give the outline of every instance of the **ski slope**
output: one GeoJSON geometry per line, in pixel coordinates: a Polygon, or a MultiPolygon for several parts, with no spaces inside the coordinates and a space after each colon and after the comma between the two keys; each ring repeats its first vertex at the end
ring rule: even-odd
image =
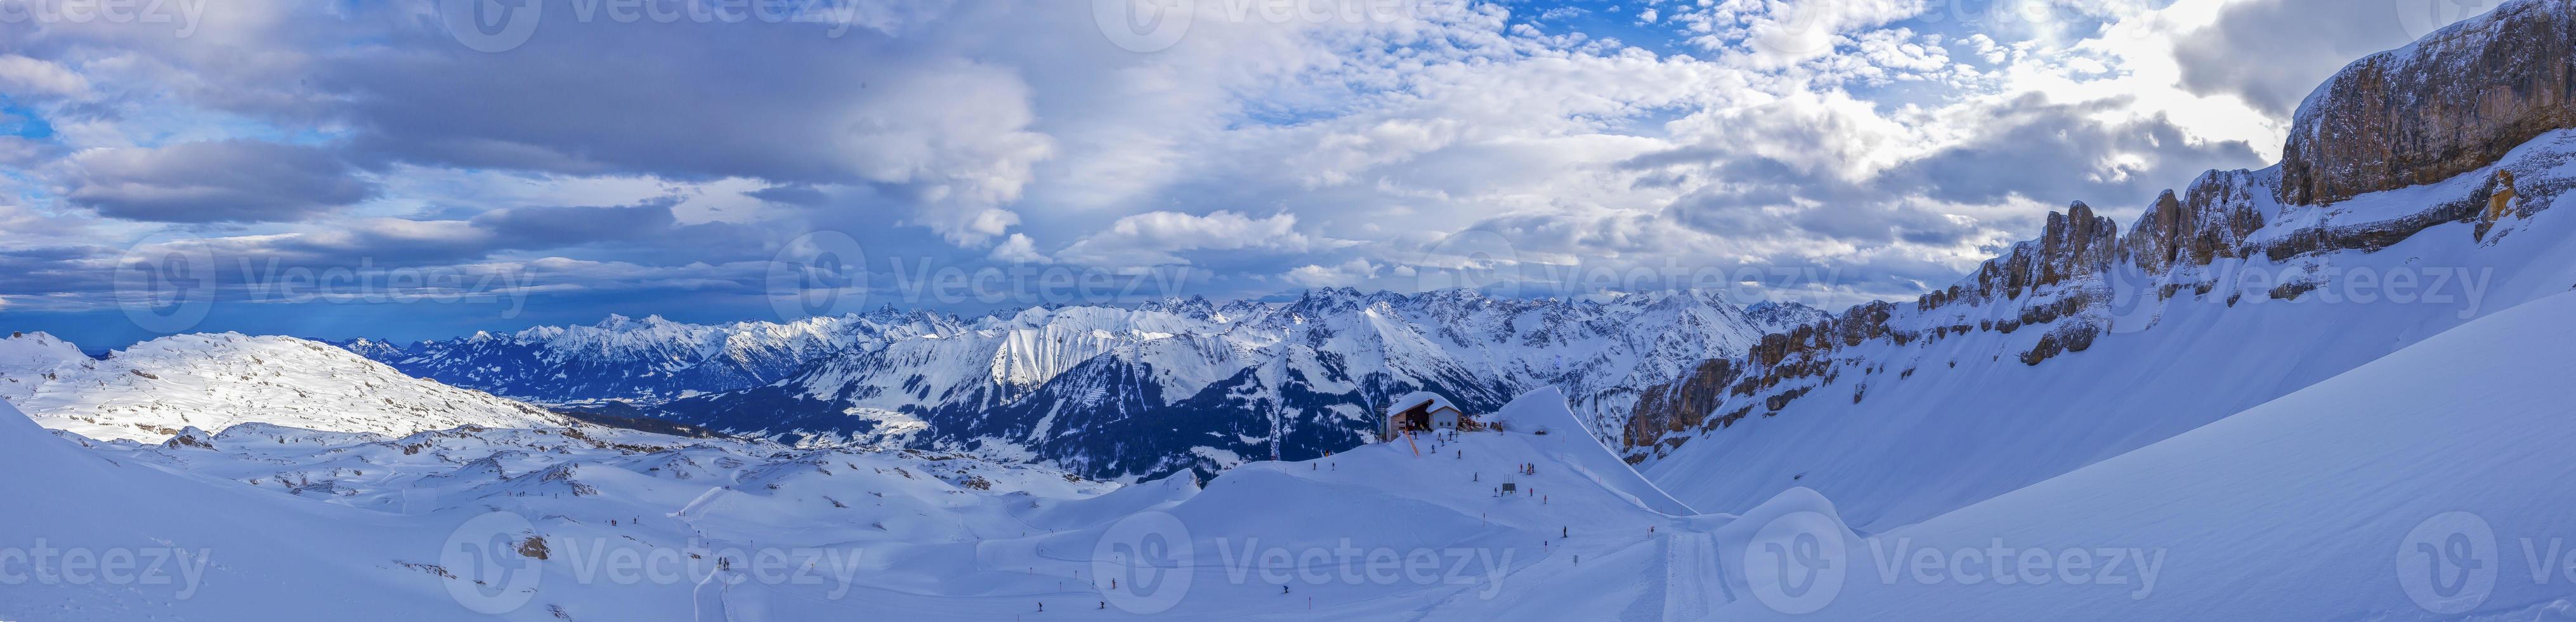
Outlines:
{"type": "MultiPolygon", "coordinates": [[[[2565,539],[2576,536],[2576,504],[2553,487],[2576,479],[2576,462],[2566,458],[2576,439],[2563,387],[2576,359],[2576,294],[2559,294],[2480,319],[2276,400],[2126,454],[1871,539],[1887,551],[1983,549],[1999,539],[2014,551],[2057,552],[2117,547],[2163,552],[2159,581],[2106,585],[1963,583],[1945,569],[1927,586],[1905,565],[1894,582],[1885,581],[1868,544],[1852,549],[1846,590],[1820,613],[1831,619],[2482,620],[2564,620],[2576,609],[2576,585],[2567,574],[2565,539]],[[2482,579],[2434,578],[2418,543],[2446,552],[2453,531],[2469,536],[2468,560],[2492,573],[2482,579]],[[2407,591],[2444,582],[2463,588],[2454,599],[2418,600],[2407,591]]],[[[1708,620],[1788,618],[1758,603],[1741,602],[1708,620]]]]}

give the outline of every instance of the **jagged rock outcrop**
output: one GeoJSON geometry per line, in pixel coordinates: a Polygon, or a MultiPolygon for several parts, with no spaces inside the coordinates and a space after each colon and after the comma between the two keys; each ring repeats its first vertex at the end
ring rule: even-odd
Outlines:
{"type": "Polygon", "coordinates": [[[2118,226],[2115,221],[2107,217],[2097,217],[2085,203],[2076,201],[2065,214],[2051,213],[2041,238],[2035,285],[2052,285],[2085,275],[2095,274],[2106,270],[2115,257],[2118,226]]]}
{"type": "Polygon", "coordinates": [[[2124,240],[2123,249],[2126,255],[2150,272],[2161,274],[2178,265],[2206,265],[2219,258],[2242,257],[2246,237],[2264,226],[2264,215],[2255,205],[2250,171],[2209,171],[2196,180],[2180,197],[2168,189],[2141,216],[2124,240]]]}
{"type": "Polygon", "coordinates": [[[2065,213],[2051,212],[2039,239],[2019,243],[2006,255],[1983,263],[1973,275],[1970,288],[1957,286],[1928,295],[1918,301],[1918,307],[1928,309],[1971,295],[1984,299],[2012,299],[2035,287],[2053,285],[2106,271],[2122,250],[2116,220],[2095,215],[2086,203],[2076,200],[2065,213]]]}
{"type": "Polygon", "coordinates": [[[1734,362],[1726,359],[1709,359],[1702,362],[1681,379],[1671,383],[1647,388],[1642,393],[1627,423],[1623,447],[1636,447],[1655,442],[1671,432],[1681,432],[1701,426],[1723,400],[1730,386],[1741,371],[1734,362]]]}
{"type": "Polygon", "coordinates": [[[2373,192],[2440,181],[2491,164],[2516,147],[2548,131],[2576,125],[2576,0],[2518,0],[2429,36],[2408,47],[2376,54],[2351,64],[2313,93],[2298,111],[2284,155],[2278,197],[2283,204],[2306,205],[2330,203],[2373,192]]]}
{"type": "MultiPolygon", "coordinates": [[[[1883,337],[1896,346],[1986,332],[2010,347],[1992,359],[2035,365],[2089,349],[2111,331],[2113,318],[2099,313],[2142,284],[2103,278],[2113,267],[2130,262],[2150,274],[2176,277],[2151,284],[2154,296],[2207,295],[2225,285],[2228,272],[2196,269],[2229,259],[2280,264],[2328,252],[2378,252],[2445,224],[2470,223],[2476,240],[2492,242],[2498,227],[2546,208],[2576,183],[2543,174],[2576,162],[2576,156],[2539,154],[2481,175],[2518,148],[2576,121],[2576,0],[2518,0],[2405,48],[2357,61],[2319,89],[2302,109],[2279,168],[2207,172],[2180,190],[2162,192],[2125,233],[2080,201],[2049,217],[2039,238],[2014,245],[1952,286],[1924,294],[1901,316],[1883,302],[1863,305],[1827,319],[1778,329],[1750,347],[1727,394],[1705,413],[1669,413],[1643,407],[1627,444],[1662,454],[1688,436],[1639,437],[1697,420],[1702,431],[1731,424],[1757,411],[1767,418],[1848,372],[1860,375],[1849,391],[1855,403],[1871,398],[1879,375],[1898,360],[1872,358],[1871,351],[1837,352],[1883,337]],[[2456,179],[2442,190],[2361,211],[2316,206],[2377,191],[2434,184],[2456,179]]],[[[2321,287],[2320,282],[2292,276],[2268,290],[2229,290],[2219,298],[2231,306],[2248,294],[2290,301],[2321,287]]],[[[2561,154],[2576,146],[2573,134],[2556,139],[2561,154]]],[[[1912,360],[1896,380],[1912,377],[1912,360]]]]}

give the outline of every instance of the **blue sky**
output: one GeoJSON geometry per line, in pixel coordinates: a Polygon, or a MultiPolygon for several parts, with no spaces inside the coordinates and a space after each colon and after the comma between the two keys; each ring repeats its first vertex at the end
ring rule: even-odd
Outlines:
{"type": "Polygon", "coordinates": [[[973,314],[1039,304],[1124,303],[1160,296],[1277,297],[1312,287],[1411,290],[1473,285],[1526,296],[1710,285],[1833,307],[1942,287],[2073,200],[2121,218],[2206,169],[2269,166],[2297,100],[2343,62],[2406,42],[2466,12],[2450,0],[1753,0],[1517,2],[1455,0],[653,1],[632,13],[591,0],[211,3],[175,0],[152,13],[0,23],[0,270],[0,330],[45,330],[88,345],[115,346],[173,330],[425,338],[653,313],[687,321],[768,320],[889,305],[973,314]]]}

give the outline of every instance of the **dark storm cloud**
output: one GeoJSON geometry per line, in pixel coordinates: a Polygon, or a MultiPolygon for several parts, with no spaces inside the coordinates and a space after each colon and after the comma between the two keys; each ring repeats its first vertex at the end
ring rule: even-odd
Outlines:
{"type": "Polygon", "coordinates": [[[103,216],[129,220],[182,223],[269,222],[298,220],[371,198],[376,187],[357,177],[355,169],[325,148],[246,140],[180,143],[166,147],[105,149],[78,154],[71,162],[78,169],[76,185],[67,197],[73,204],[94,209],[103,216]]]}
{"type": "Polygon", "coordinates": [[[667,263],[674,247],[748,245],[741,253],[715,248],[692,251],[690,258],[718,261],[764,256],[757,251],[758,234],[726,223],[678,224],[670,209],[676,201],[665,198],[624,206],[532,206],[489,210],[467,220],[417,220],[386,218],[360,220],[329,230],[278,236],[213,238],[200,242],[221,261],[244,257],[314,268],[358,266],[416,266],[485,261],[515,250],[547,255],[577,248],[595,249],[589,256],[607,260],[631,259],[667,263]]]}
{"type": "Polygon", "coordinates": [[[356,149],[374,161],[580,174],[651,174],[680,179],[741,176],[781,182],[843,183],[908,178],[945,164],[940,150],[972,150],[1000,130],[983,122],[1008,118],[990,106],[1025,96],[987,78],[1009,76],[864,26],[841,29],[810,23],[653,24],[579,18],[571,3],[549,3],[539,31],[525,44],[501,53],[480,53],[458,44],[437,25],[392,32],[396,45],[341,57],[316,68],[315,85],[349,102],[339,113],[358,125],[356,149]],[[943,109],[954,113],[945,118],[920,112],[943,109]]]}
{"type": "Polygon", "coordinates": [[[94,260],[113,255],[113,249],[72,246],[68,247],[47,247],[11,250],[0,250],[0,291],[23,292],[90,293],[108,291],[110,284],[108,272],[91,269],[94,260]]]}
{"type": "Polygon", "coordinates": [[[2214,24],[2185,36],[2176,47],[2176,58],[2182,70],[2182,86],[2201,95],[2233,94],[2265,112],[2286,120],[2319,83],[2356,58],[2405,45],[2456,18],[2493,8],[2502,0],[2256,0],[2228,5],[2214,24]]]}
{"type": "Polygon", "coordinates": [[[811,186],[790,185],[766,188],[746,193],[750,197],[776,203],[809,207],[825,204],[830,198],[828,194],[811,186]]]}
{"type": "Polygon", "coordinates": [[[2034,93],[1997,110],[1974,140],[1908,162],[1880,176],[1879,186],[1892,193],[1918,193],[1938,200],[1961,203],[1996,203],[2013,196],[2056,205],[2079,200],[2113,211],[2140,209],[2161,190],[2181,186],[2206,170],[2262,166],[2262,160],[2250,145],[2240,141],[2196,142],[2164,116],[2105,123],[2096,115],[2125,108],[2127,102],[2114,100],[2072,105],[2052,103],[2034,93]]]}
{"type": "Polygon", "coordinates": [[[493,248],[549,248],[608,241],[628,241],[649,238],[670,230],[677,223],[670,209],[675,200],[658,200],[630,206],[534,207],[492,210],[476,216],[471,221],[476,228],[490,234],[488,242],[493,248]]]}

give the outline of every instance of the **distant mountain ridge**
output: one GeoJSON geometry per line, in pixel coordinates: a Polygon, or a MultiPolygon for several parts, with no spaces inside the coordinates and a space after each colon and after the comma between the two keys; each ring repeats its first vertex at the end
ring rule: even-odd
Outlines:
{"type": "Polygon", "coordinates": [[[479,332],[471,336],[401,345],[370,339],[343,340],[332,343],[420,377],[534,402],[556,404],[611,400],[651,404],[700,393],[740,389],[775,381],[822,357],[948,326],[957,319],[933,313],[902,313],[888,308],[877,312],[836,317],[817,317],[791,322],[742,322],[714,325],[685,324],[654,316],[637,319],[615,314],[591,326],[542,326],[506,334],[479,332]]]}
{"type": "MultiPolygon", "coordinates": [[[[1469,408],[1491,409],[1528,388],[1563,386],[1580,412],[1625,414],[1637,387],[1662,382],[1702,359],[1739,354],[1785,318],[1796,321],[1822,312],[1798,305],[1766,305],[1758,318],[1713,292],[1649,292],[1570,301],[1504,298],[1461,289],[1404,295],[1323,288],[1282,303],[1184,298],[1121,307],[1049,306],[973,319],[888,309],[861,315],[705,326],[615,317],[591,327],[539,327],[510,335],[485,334],[402,347],[357,339],[341,345],[422,377],[544,403],[626,399],[682,423],[794,442],[896,445],[1052,461],[1096,478],[1144,478],[1190,469],[1212,474],[1245,460],[1320,455],[1366,442],[1381,400],[1415,390],[1439,391],[1469,408]]],[[[1624,420],[1597,420],[1604,434],[1624,420]]]]}

